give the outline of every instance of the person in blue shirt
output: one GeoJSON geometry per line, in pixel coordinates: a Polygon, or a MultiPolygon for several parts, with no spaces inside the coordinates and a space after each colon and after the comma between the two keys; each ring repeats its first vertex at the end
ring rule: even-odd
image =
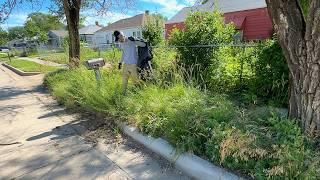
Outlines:
{"type": "Polygon", "coordinates": [[[123,94],[126,94],[126,91],[128,83],[129,77],[133,79],[136,82],[140,81],[139,80],[138,75],[138,71],[137,67],[138,59],[137,46],[144,47],[147,45],[143,42],[134,40],[134,37],[126,37],[122,32],[118,31],[114,31],[115,42],[119,43],[119,48],[121,49],[122,53],[122,57],[120,62],[119,63],[119,69],[121,69],[123,63],[124,65],[123,70],[122,91],[123,94]]]}

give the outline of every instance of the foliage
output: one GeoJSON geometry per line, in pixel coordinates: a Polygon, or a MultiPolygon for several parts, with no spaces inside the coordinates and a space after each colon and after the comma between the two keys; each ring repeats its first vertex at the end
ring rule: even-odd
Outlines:
{"type": "Polygon", "coordinates": [[[164,38],[163,36],[164,30],[163,32],[164,26],[164,19],[161,15],[155,14],[151,14],[153,15],[147,15],[145,24],[142,28],[142,32],[143,38],[151,44],[151,45],[156,46],[162,42],[163,42],[164,38]]]}
{"type": "Polygon", "coordinates": [[[10,65],[23,71],[28,72],[49,72],[57,70],[57,68],[55,67],[43,65],[33,62],[30,61],[17,59],[13,59],[13,60],[6,62],[10,65]]]}
{"type": "Polygon", "coordinates": [[[187,69],[191,69],[196,66],[200,70],[197,72],[201,72],[201,76],[206,80],[210,77],[210,71],[212,71],[216,68],[217,64],[214,60],[214,48],[210,47],[195,47],[193,46],[209,45],[213,45],[228,44],[232,42],[232,38],[235,33],[234,26],[231,24],[225,24],[222,15],[217,11],[212,12],[195,12],[189,15],[185,23],[185,31],[174,30],[170,38],[169,43],[172,45],[178,46],[177,50],[181,57],[180,64],[184,64],[187,69]]]}
{"type": "Polygon", "coordinates": [[[3,45],[7,43],[9,38],[8,36],[8,32],[4,30],[0,27],[0,38],[1,36],[0,41],[0,45],[3,45]]]}
{"type": "MultiPolygon", "coordinates": [[[[210,82],[208,87],[212,90],[216,92],[230,92],[228,93],[243,91],[244,89],[248,89],[248,85],[255,76],[254,70],[253,66],[257,60],[258,49],[254,47],[245,47],[245,43],[243,47],[238,47],[222,46],[218,48],[214,53],[214,60],[217,64],[211,69],[210,82]]],[[[251,43],[246,45],[256,45],[251,43]]]]}
{"type": "Polygon", "coordinates": [[[45,42],[46,41],[48,37],[47,36],[48,31],[51,30],[61,29],[65,26],[58,20],[60,19],[56,16],[51,15],[38,12],[39,13],[33,13],[29,14],[24,26],[26,33],[27,37],[31,38],[38,37],[38,38],[41,42],[45,42]]]}
{"type": "MultiPolygon", "coordinates": [[[[93,50],[88,48],[82,47],[81,48],[81,52],[80,50],[81,58],[80,60],[83,61],[95,58],[99,58],[101,57],[105,59],[108,63],[113,63],[118,62],[121,56],[121,52],[119,50],[115,49],[113,50],[101,51],[99,57],[99,52],[93,50]]],[[[62,52],[56,53],[52,52],[48,54],[47,53],[42,56],[43,55],[40,55],[41,59],[48,61],[55,62],[61,64],[68,64],[68,53],[64,52],[62,52]]]]}
{"type": "Polygon", "coordinates": [[[277,104],[283,105],[287,105],[288,101],[289,74],[288,66],[287,64],[281,48],[277,40],[270,40],[264,43],[261,43],[259,47],[259,51],[258,57],[254,65],[255,78],[252,82],[250,91],[260,97],[273,101],[277,104]]]}
{"type": "Polygon", "coordinates": [[[304,15],[306,17],[308,12],[309,6],[309,0],[299,0],[300,5],[304,15]]]}
{"type": "Polygon", "coordinates": [[[22,39],[26,37],[26,33],[24,27],[20,26],[16,26],[16,27],[9,28],[8,30],[8,34],[9,40],[20,39],[22,39]]]}
{"type": "MultiPolygon", "coordinates": [[[[88,110],[92,110],[119,117],[123,117],[130,122],[135,124],[144,132],[156,137],[163,137],[183,151],[193,152],[198,155],[206,157],[213,162],[246,174],[258,179],[276,179],[280,178],[293,179],[320,179],[319,168],[319,155],[312,141],[303,135],[296,121],[289,120],[275,113],[269,113],[275,110],[254,110],[240,109],[224,95],[209,94],[194,87],[187,82],[176,82],[168,86],[162,86],[149,84],[145,86],[135,87],[130,84],[127,96],[121,96],[121,73],[114,68],[102,71],[102,84],[99,88],[95,81],[93,72],[82,69],[54,73],[46,76],[46,83],[59,101],[70,107],[80,107],[88,110]]],[[[174,76],[182,76],[178,74],[174,76]]]]}

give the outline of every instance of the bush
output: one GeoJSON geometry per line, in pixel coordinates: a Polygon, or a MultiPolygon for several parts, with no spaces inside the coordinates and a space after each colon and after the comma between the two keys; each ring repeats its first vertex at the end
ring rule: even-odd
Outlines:
{"type": "Polygon", "coordinates": [[[164,38],[163,36],[164,30],[163,32],[164,26],[164,18],[159,14],[151,14],[153,15],[148,15],[146,18],[146,22],[144,26],[142,28],[142,34],[143,38],[153,46],[156,46],[163,42],[164,38]]]}
{"type": "Polygon", "coordinates": [[[217,11],[212,12],[195,12],[189,15],[185,23],[185,31],[174,30],[168,42],[172,45],[178,46],[177,50],[181,58],[179,63],[185,65],[187,69],[198,68],[198,72],[194,74],[199,77],[199,72],[205,81],[210,78],[210,71],[214,71],[218,63],[215,61],[214,54],[214,48],[210,47],[194,47],[195,45],[199,46],[204,45],[215,45],[228,44],[232,42],[234,38],[232,38],[235,33],[234,26],[231,24],[225,24],[222,15],[217,11]]]}
{"type": "Polygon", "coordinates": [[[241,92],[249,88],[249,83],[253,80],[255,76],[255,72],[254,65],[257,60],[257,53],[259,53],[259,49],[255,47],[245,46],[246,45],[250,45],[255,46],[255,43],[248,43],[241,47],[221,46],[215,52],[214,61],[217,62],[215,68],[211,69],[210,80],[210,89],[216,92],[229,92],[227,93],[241,92]]]}
{"type": "Polygon", "coordinates": [[[287,64],[281,48],[277,40],[270,40],[264,43],[261,43],[259,48],[260,52],[255,64],[254,63],[255,78],[251,86],[251,91],[261,97],[266,100],[272,101],[276,104],[287,105],[288,101],[288,95],[289,73],[288,66],[287,64]]]}

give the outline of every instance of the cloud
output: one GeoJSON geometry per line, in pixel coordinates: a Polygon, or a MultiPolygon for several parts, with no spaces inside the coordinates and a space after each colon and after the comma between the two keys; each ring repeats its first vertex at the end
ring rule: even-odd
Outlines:
{"type": "Polygon", "coordinates": [[[23,26],[27,18],[28,14],[29,13],[18,13],[14,14],[11,14],[9,17],[4,23],[0,24],[0,25],[3,29],[8,30],[10,28],[17,26],[23,26]]]}
{"type": "Polygon", "coordinates": [[[166,14],[171,15],[169,16],[173,15],[179,11],[183,8],[187,6],[192,6],[195,2],[197,0],[179,0],[181,1],[175,0],[141,0],[141,1],[154,4],[154,5],[158,5],[160,6],[159,13],[166,14]]]}
{"type": "Polygon", "coordinates": [[[176,1],[178,0],[140,0],[142,1],[154,4],[154,5],[158,5],[161,6],[160,11],[160,13],[164,13],[171,14],[176,12],[180,10],[187,5],[183,4],[180,4],[176,1]]]}

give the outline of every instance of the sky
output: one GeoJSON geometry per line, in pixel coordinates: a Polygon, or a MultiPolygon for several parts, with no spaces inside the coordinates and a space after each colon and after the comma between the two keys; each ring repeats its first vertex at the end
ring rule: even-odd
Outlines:
{"type": "MultiPolygon", "coordinates": [[[[106,25],[110,22],[114,22],[120,19],[132,16],[139,14],[148,10],[152,13],[156,12],[161,14],[165,16],[170,19],[173,16],[180,10],[184,7],[188,6],[192,6],[196,0],[135,0],[135,6],[128,9],[128,12],[111,12],[106,16],[97,16],[97,15],[94,9],[87,9],[81,13],[86,16],[86,20],[83,24],[88,25],[94,24],[98,20],[99,24],[106,25]]],[[[34,12],[40,12],[47,13],[49,12],[48,8],[51,4],[51,1],[43,1],[39,0],[39,4],[35,5],[31,5],[30,3],[26,3],[20,4],[16,7],[9,17],[6,22],[0,24],[0,27],[6,30],[12,27],[17,26],[22,26],[24,23],[29,13],[34,12]]],[[[4,1],[6,0],[0,0],[0,6],[4,1]]]]}

